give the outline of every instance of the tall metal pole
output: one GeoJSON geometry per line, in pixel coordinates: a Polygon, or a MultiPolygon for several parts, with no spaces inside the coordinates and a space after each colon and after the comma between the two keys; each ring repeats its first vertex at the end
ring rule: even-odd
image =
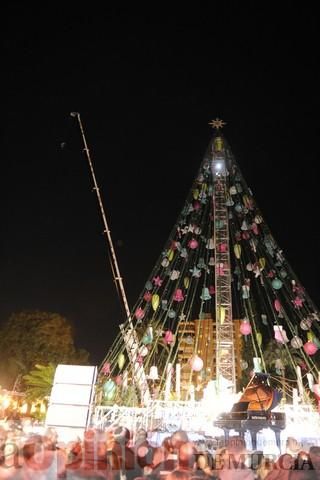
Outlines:
{"type": "Polygon", "coordinates": [[[94,171],[93,165],[90,154],[84,131],[79,112],[71,112],[71,116],[76,118],[78,122],[80,129],[85,151],[89,166],[94,185],[94,189],[96,193],[101,213],[104,226],[104,233],[107,237],[111,254],[112,263],[112,267],[114,279],[119,288],[121,294],[121,298],[126,314],[128,320],[131,328],[133,328],[130,312],[124,288],[122,279],[119,268],[110,232],[99,189],[94,171]]]}
{"type": "Polygon", "coordinates": [[[129,359],[133,367],[134,375],[134,379],[140,391],[142,402],[146,405],[150,399],[150,394],[146,376],[143,365],[140,365],[137,360],[139,345],[139,340],[133,325],[127,300],[113,244],[110,231],[104,209],[98,185],[96,179],[93,166],[83,127],[79,112],[71,112],[71,116],[77,119],[80,129],[83,141],[84,147],[93,181],[104,225],[104,232],[107,236],[110,249],[112,262],[111,265],[114,279],[119,288],[123,304],[127,317],[129,327],[125,328],[123,324],[120,325],[120,329],[123,336],[129,359]]]}

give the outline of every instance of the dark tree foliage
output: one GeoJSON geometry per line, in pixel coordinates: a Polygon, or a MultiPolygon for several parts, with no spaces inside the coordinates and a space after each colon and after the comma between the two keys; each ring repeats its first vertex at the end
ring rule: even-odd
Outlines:
{"type": "Polygon", "coordinates": [[[12,314],[5,324],[0,330],[0,384],[6,388],[13,388],[15,381],[19,375],[24,375],[30,371],[36,364],[40,364],[44,365],[49,363],[56,364],[60,363],[75,364],[88,364],[89,356],[88,352],[82,349],[77,349],[74,343],[74,333],[71,325],[66,318],[57,313],[38,311],[23,311],[21,312],[12,314]]]}

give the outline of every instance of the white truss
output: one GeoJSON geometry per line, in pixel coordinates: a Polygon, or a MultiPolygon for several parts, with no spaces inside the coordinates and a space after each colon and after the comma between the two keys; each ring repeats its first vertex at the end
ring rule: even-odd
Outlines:
{"type": "Polygon", "coordinates": [[[130,363],[133,367],[133,374],[134,380],[140,392],[142,404],[145,405],[149,402],[150,398],[150,393],[145,372],[143,366],[137,362],[137,358],[139,345],[139,341],[135,329],[130,327],[126,330],[121,326],[120,326],[130,363]]]}

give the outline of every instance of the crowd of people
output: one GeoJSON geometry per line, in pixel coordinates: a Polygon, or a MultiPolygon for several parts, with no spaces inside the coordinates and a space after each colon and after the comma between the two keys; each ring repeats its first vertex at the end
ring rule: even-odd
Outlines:
{"type": "Polygon", "coordinates": [[[42,435],[33,433],[26,434],[22,429],[0,427],[0,480],[51,480],[62,479],[79,480],[83,479],[94,480],[100,479],[115,480],[280,480],[320,480],[320,446],[311,446],[307,452],[292,447],[292,441],[287,443],[286,452],[275,458],[258,451],[254,452],[248,451],[244,440],[238,436],[230,437],[226,445],[214,450],[207,448],[205,442],[192,441],[185,431],[179,430],[164,438],[159,445],[152,444],[146,431],[140,430],[133,435],[126,427],[114,426],[104,431],[92,429],[85,431],[83,437],[65,444],[60,441],[55,429],[47,429],[42,435]]]}

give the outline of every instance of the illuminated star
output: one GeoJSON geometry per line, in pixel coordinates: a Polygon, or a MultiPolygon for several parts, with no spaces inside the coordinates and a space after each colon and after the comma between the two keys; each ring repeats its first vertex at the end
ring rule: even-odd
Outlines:
{"type": "Polygon", "coordinates": [[[218,118],[217,118],[213,120],[208,124],[217,130],[220,130],[218,129],[223,128],[224,124],[225,125],[227,124],[222,120],[218,118]]]}

